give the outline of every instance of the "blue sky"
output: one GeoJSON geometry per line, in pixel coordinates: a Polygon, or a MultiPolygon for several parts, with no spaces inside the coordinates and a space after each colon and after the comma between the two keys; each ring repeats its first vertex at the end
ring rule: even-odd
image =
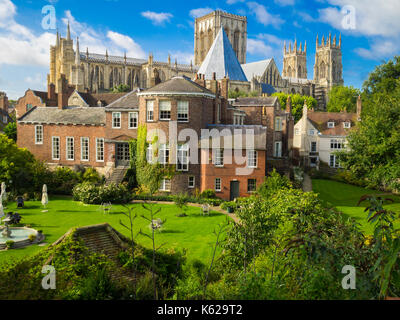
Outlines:
{"type": "Polygon", "coordinates": [[[361,87],[363,82],[375,66],[399,53],[400,49],[400,0],[263,0],[247,1],[243,0],[197,1],[165,1],[157,0],[139,1],[117,0],[37,0],[33,1],[19,0],[0,0],[0,91],[5,91],[11,99],[15,99],[23,95],[27,88],[45,90],[49,61],[49,46],[54,43],[56,30],[45,30],[42,26],[43,15],[42,8],[47,5],[54,5],[57,21],[57,27],[64,37],[66,32],[66,22],[70,21],[73,37],[79,36],[82,52],[88,47],[90,52],[105,53],[106,47],[110,54],[122,55],[126,51],[128,56],[146,58],[151,51],[157,60],[166,61],[169,53],[181,63],[189,63],[193,58],[194,18],[217,9],[248,16],[248,62],[269,58],[273,57],[282,71],[282,50],[284,41],[307,41],[308,49],[308,76],[312,79],[316,36],[342,34],[343,59],[345,84],[361,87]]]}

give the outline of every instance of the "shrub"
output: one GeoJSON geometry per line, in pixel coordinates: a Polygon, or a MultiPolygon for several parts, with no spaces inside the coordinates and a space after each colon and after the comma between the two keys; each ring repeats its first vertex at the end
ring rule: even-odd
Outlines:
{"type": "Polygon", "coordinates": [[[14,245],[14,241],[10,240],[8,240],[7,242],[6,240],[6,245],[7,249],[12,249],[14,245]]]}
{"type": "Polygon", "coordinates": [[[92,184],[93,183],[85,182],[74,187],[73,192],[73,197],[75,201],[80,201],[86,204],[90,204],[115,203],[124,203],[129,202],[132,198],[130,193],[126,185],[122,184],[118,185],[114,184],[97,186],[92,184]]]}
{"type": "Polygon", "coordinates": [[[51,174],[50,180],[48,183],[48,187],[49,193],[53,194],[68,195],[72,194],[73,189],[80,181],[78,174],[69,168],[59,167],[51,174]]]}
{"type": "Polygon", "coordinates": [[[200,194],[200,198],[205,199],[215,199],[217,198],[216,194],[214,190],[209,189],[204,191],[200,194]]]}
{"type": "Polygon", "coordinates": [[[36,239],[36,235],[34,234],[30,234],[28,238],[31,243],[33,243],[36,239]]]}
{"type": "Polygon", "coordinates": [[[99,174],[96,170],[92,168],[87,168],[89,169],[86,169],[82,176],[83,183],[84,182],[89,182],[94,183],[96,184],[101,182],[101,178],[99,174]]]}

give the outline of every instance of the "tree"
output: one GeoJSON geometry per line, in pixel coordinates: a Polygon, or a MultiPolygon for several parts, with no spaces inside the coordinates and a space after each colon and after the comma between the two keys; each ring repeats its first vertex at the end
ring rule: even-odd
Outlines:
{"type": "Polygon", "coordinates": [[[356,112],[357,97],[361,94],[360,90],[355,88],[351,86],[350,87],[342,86],[334,86],[328,94],[329,100],[327,107],[327,112],[340,112],[345,110],[348,112],[356,112]]]}
{"type": "MultiPolygon", "coordinates": [[[[338,154],[342,166],[351,172],[355,177],[368,183],[370,187],[383,189],[388,191],[395,189],[400,190],[400,182],[398,178],[400,175],[400,110],[399,106],[400,96],[400,85],[396,90],[390,94],[385,92],[381,93],[375,93],[363,102],[363,113],[362,120],[355,130],[351,131],[348,137],[348,152],[343,152],[338,154]]],[[[380,87],[378,83],[375,84],[380,87]]]]}
{"type": "Polygon", "coordinates": [[[282,107],[282,109],[286,109],[287,100],[289,96],[291,97],[292,109],[292,113],[295,118],[295,123],[301,119],[302,115],[303,107],[305,102],[310,110],[317,107],[317,101],[313,97],[307,96],[303,96],[299,94],[274,93],[272,96],[274,97],[278,97],[279,100],[282,107]]]}
{"type": "Polygon", "coordinates": [[[127,85],[121,84],[119,85],[114,87],[112,90],[113,93],[123,93],[127,92],[126,93],[131,91],[130,87],[127,85]]]}
{"type": "Polygon", "coordinates": [[[5,135],[0,135],[0,181],[6,182],[9,186],[15,190],[21,188],[30,187],[34,179],[34,166],[36,163],[34,156],[26,149],[22,149],[18,148],[14,141],[10,139],[5,135]]]}
{"type": "Polygon", "coordinates": [[[17,126],[16,122],[10,122],[4,129],[4,134],[10,139],[14,140],[16,143],[17,139],[17,126]]]}
{"type": "Polygon", "coordinates": [[[367,95],[372,95],[378,93],[390,93],[400,86],[398,79],[400,78],[400,56],[395,56],[393,59],[381,65],[376,67],[374,71],[370,74],[368,79],[364,82],[363,89],[367,95]]]}

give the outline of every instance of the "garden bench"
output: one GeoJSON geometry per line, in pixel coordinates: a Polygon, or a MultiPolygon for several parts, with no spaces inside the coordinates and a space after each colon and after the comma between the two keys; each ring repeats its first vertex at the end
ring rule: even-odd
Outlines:
{"type": "Polygon", "coordinates": [[[204,204],[204,206],[203,204],[201,208],[202,210],[202,214],[205,215],[207,214],[208,216],[210,213],[210,205],[208,204],[204,204]]]}

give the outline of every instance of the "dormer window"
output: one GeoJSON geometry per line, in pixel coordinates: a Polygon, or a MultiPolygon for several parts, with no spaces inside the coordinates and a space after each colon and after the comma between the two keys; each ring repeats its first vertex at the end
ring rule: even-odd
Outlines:
{"type": "Polygon", "coordinates": [[[335,128],[335,122],[328,122],[328,128],[335,128]]]}
{"type": "Polygon", "coordinates": [[[346,129],[350,129],[351,127],[351,122],[344,122],[344,128],[346,129]]]}

